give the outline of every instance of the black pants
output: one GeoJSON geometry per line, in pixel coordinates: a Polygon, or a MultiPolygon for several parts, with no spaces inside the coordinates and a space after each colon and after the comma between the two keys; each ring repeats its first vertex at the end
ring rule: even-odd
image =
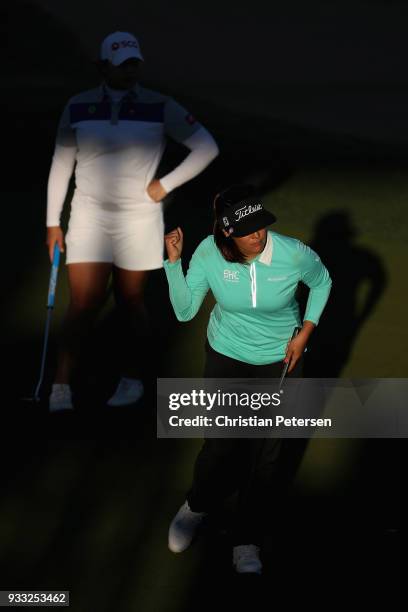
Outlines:
{"type": "MultiPolygon", "coordinates": [[[[194,468],[193,482],[187,497],[190,508],[197,512],[203,511],[210,512],[218,507],[221,502],[234,493],[238,494],[235,514],[230,525],[230,529],[233,545],[246,544],[256,544],[261,542],[267,521],[271,519],[271,509],[287,483],[279,462],[284,441],[277,438],[260,439],[256,438],[207,438],[197,457],[194,468]]],[[[258,366],[241,362],[217,353],[207,343],[206,348],[207,354],[204,374],[205,378],[280,378],[283,366],[282,362],[258,366]]],[[[300,377],[302,373],[302,366],[299,362],[289,376],[300,377]]]]}

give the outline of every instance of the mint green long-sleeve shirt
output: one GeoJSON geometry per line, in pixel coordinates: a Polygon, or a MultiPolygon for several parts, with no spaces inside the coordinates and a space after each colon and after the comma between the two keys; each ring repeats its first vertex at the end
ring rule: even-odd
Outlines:
{"type": "Polygon", "coordinates": [[[330,293],[331,280],[327,270],[316,253],[300,241],[268,230],[266,244],[263,252],[250,262],[244,264],[227,262],[217,247],[212,234],[202,241],[192,256],[186,278],[182,269],[181,260],[171,263],[166,259],[164,266],[169,285],[171,302],[179,321],[190,321],[198,311],[207,293],[211,289],[216,301],[210,316],[207,331],[209,344],[215,351],[238,360],[257,365],[276,362],[284,358],[288,341],[295,326],[301,325],[299,307],[294,295],[300,280],[310,288],[304,319],[317,325],[330,293]]]}

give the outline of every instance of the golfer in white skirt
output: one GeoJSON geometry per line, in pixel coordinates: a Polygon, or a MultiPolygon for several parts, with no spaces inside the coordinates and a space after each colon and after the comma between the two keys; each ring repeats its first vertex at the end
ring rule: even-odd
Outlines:
{"type": "Polygon", "coordinates": [[[163,236],[164,234],[162,200],[171,191],[199,174],[218,155],[218,147],[209,132],[185,109],[170,97],[142,87],[138,82],[139,69],[143,59],[137,39],[128,32],[116,32],[106,37],[101,46],[99,66],[103,81],[100,87],[83,92],[69,100],[61,116],[48,184],[47,213],[47,243],[51,259],[55,243],[66,253],[70,294],[70,302],[63,328],[55,380],[50,397],[50,411],[72,408],[71,378],[81,344],[106,296],[109,279],[112,273],[115,297],[124,327],[122,359],[123,371],[117,390],[108,402],[110,406],[132,404],[144,393],[137,357],[138,348],[143,342],[139,332],[147,330],[147,320],[143,300],[143,290],[148,271],[163,267],[163,236]],[[157,178],[156,171],[165,149],[167,137],[185,145],[189,152],[183,161],[167,175],[157,178]],[[75,166],[75,187],[68,230],[65,240],[60,224],[60,217],[75,166]]]}

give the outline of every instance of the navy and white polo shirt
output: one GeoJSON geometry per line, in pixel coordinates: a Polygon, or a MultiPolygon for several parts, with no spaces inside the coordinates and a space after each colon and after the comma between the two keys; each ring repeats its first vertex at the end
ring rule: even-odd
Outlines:
{"type": "Polygon", "coordinates": [[[113,100],[104,86],[81,93],[71,98],[64,109],[59,125],[56,145],[76,148],[76,189],[79,194],[101,203],[112,205],[119,209],[130,210],[139,204],[143,206],[152,201],[145,190],[154,176],[165,148],[167,136],[181,143],[190,137],[202,127],[189,112],[170,97],[142,87],[138,84],[119,100],[113,100]]]}

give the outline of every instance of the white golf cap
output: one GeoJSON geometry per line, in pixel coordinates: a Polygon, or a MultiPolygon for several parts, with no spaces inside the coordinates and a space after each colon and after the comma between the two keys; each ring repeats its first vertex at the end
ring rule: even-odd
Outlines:
{"type": "Polygon", "coordinates": [[[102,60],[109,60],[113,65],[117,66],[129,58],[135,58],[143,60],[138,41],[134,35],[130,33],[117,31],[107,36],[102,42],[101,47],[100,56],[102,60]]]}

